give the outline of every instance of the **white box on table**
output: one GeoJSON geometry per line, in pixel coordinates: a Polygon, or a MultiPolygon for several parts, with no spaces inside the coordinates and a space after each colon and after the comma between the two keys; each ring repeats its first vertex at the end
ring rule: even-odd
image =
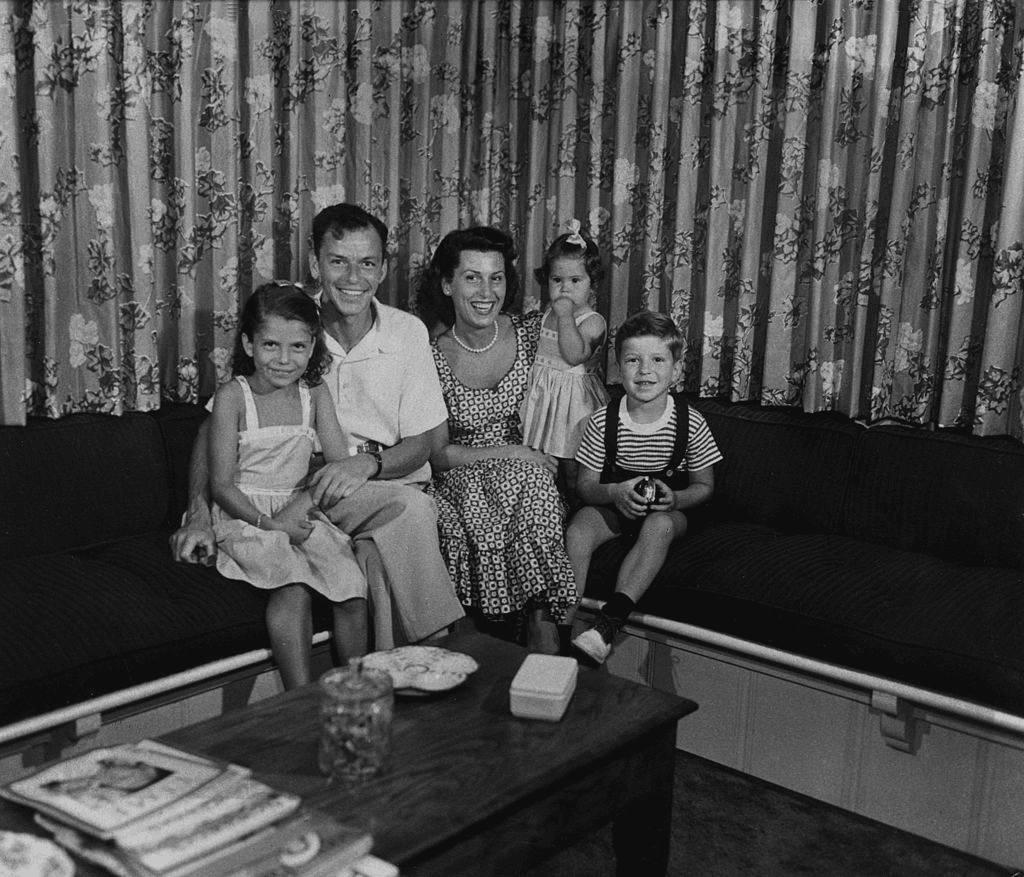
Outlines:
{"type": "Polygon", "coordinates": [[[529,654],[513,679],[510,689],[511,713],[518,717],[558,721],[564,713],[576,687],[578,664],[574,658],[537,654],[529,654]]]}

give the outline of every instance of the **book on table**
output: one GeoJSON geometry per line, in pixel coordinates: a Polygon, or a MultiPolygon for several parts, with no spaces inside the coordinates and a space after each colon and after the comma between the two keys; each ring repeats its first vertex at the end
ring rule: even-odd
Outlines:
{"type": "Polygon", "coordinates": [[[300,797],[277,790],[253,778],[248,770],[235,765],[222,764],[148,740],[90,751],[61,761],[0,789],[0,796],[35,809],[37,823],[52,833],[54,840],[74,853],[124,877],[226,877],[237,873],[315,877],[323,873],[336,873],[369,852],[373,838],[366,832],[303,806],[300,797]]]}

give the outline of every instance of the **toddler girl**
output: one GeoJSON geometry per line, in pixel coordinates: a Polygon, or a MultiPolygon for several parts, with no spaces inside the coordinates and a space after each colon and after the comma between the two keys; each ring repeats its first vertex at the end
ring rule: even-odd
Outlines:
{"type": "Polygon", "coordinates": [[[537,353],[521,412],[525,445],[558,458],[560,483],[571,505],[575,505],[577,465],[573,459],[587,421],[591,414],[609,401],[601,376],[600,357],[607,326],[604,318],[594,310],[597,286],[603,278],[604,271],[597,245],[581,234],[579,221],[573,219],[570,232],[556,238],[548,248],[542,265],[534,272],[538,282],[547,287],[550,301],[543,317],[537,353]]]}
{"type": "Polygon", "coordinates": [[[319,381],[331,361],[323,340],[317,305],[299,286],[274,282],[259,287],[246,302],[242,312],[233,365],[234,379],[223,384],[214,396],[209,454],[214,528],[217,539],[217,570],[223,575],[270,591],[266,612],[266,621],[273,651],[286,689],[311,682],[312,590],[333,602],[334,640],[339,662],[365,653],[367,641],[366,583],[353,554],[349,538],[315,508],[304,484],[317,437],[328,462],[348,456],[330,392],[319,381]]]}

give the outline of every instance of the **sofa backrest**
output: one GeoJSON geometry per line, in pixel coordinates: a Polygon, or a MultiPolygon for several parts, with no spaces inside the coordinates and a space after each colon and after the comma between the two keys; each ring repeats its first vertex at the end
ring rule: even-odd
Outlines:
{"type": "Polygon", "coordinates": [[[174,530],[180,525],[183,512],[187,508],[189,468],[199,428],[208,415],[204,406],[197,404],[164,402],[160,409],[150,415],[157,423],[163,440],[168,469],[170,492],[168,511],[164,526],[174,530]]]}
{"type": "Polygon", "coordinates": [[[130,412],[123,415],[75,414],[56,420],[33,420],[27,426],[0,426],[0,558],[24,557],[76,549],[150,532],[163,526],[169,514],[168,471],[163,442],[156,419],[146,413],[130,412]]]}
{"type": "Polygon", "coordinates": [[[931,554],[956,563],[1024,569],[1024,447],[1011,439],[974,437],[885,426],[868,428],[858,445],[847,488],[842,531],[846,535],[902,549],[931,554]]]}
{"type": "Polygon", "coordinates": [[[863,428],[843,417],[831,414],[805,414],[795,410],[726,403],[708,399],[691,399],[692,406],[703,414],[725,459],[716,466],[716,490],[709,507],[717,518],[765,524],[790,532],[811,533],[835,533],[842,521],[844,492],[855,448],[863,428]]]}

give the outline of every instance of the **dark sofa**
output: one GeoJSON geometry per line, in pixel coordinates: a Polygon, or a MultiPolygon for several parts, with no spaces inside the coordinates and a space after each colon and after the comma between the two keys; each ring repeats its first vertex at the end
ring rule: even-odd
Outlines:
{"type": "MultiPolygon", "coordinates": [[[[939,692],[1021,716],[1024,707],[1024,448],[1010,439],[978,438],[889,427],[864,428],[842,417],[696,399],[726,458],[717,469],[715,498],[684,540],[677,545],[637,610],[939,692]]],[[[210,569],[172,562],[167,541],[185,505],[188,459],[203,411],[199,406],[171,405],[154,414],[80,415],[0,429],[0,524],[0,726],[267,645],[263,595],[247,585],[223,579],[210,569]]],[[[586,588],[588,598],[607,599],[624,550],[612,542],[597,553],[586,588]]],[[[317,630],[329,630],[329,613],[317,613],[317,630]]]]}
{"type": "MultiPolygon", "coordinates": [[[[894,426],[863,427],[842,416],[692,399],[692,405],[703,413],[726,459],[716,467],[716,493],[685,539],[674,545],[661,572],[636,611],[705,628],[765,646],[890,679],[1020,716],[1024,713],[1024,448],[1014,440],[927,432],[894,426]]],[[[614,541],[596,553],[586,585],[586,596],[599,601],[609,598],[625,549],[614,541]]]]}
{"type": "MultiPolygon", "coordinates": [[[[127,413],[120,417],[79,413],[57,420],[35,420],[25,427],[0,428],[0,726],[269,645],[264,622],[265,595],[245,584],[224,579],[211,569],[173,562],[167,538],[177,525],[186,501],[188,462],[196,432],[205,412],[200,406],[170,405],[155,413],[127,413]]],[[[317,630],[325,630],[329,617],[318,612],[317,630]]]]}

